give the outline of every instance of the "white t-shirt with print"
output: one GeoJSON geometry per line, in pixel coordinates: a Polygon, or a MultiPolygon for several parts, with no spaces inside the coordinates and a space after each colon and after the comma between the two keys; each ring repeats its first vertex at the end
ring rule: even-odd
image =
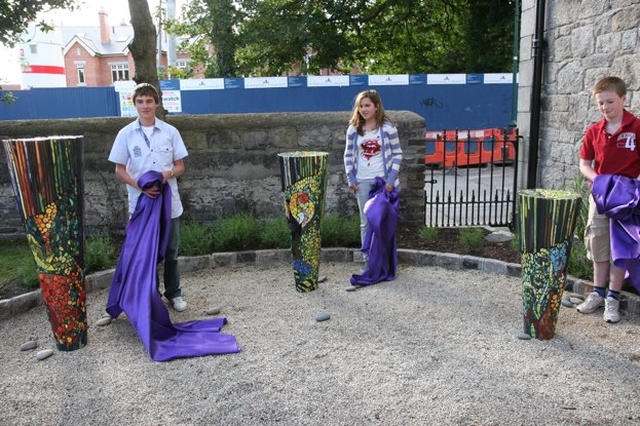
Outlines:
{"type": "Polygon", "coordinates": [[[384,165],[382,155],[382,146],[380,129],[365,132],[363,136],[358,135],[356,143],[358,148],[357,180],[372,180],[376,177],[384,177],[384,165]]]}

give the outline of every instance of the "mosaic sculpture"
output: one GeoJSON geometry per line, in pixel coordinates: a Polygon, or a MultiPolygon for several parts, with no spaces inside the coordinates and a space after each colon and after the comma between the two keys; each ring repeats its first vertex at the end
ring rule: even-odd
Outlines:
{"type": "Polygon", "coordinates": [[[291,247],[293,258],[292,262],[296,286],[296,290],[300,292],[309,292],[317,289],[319,268],[321,253],[321,219],[324,211],[328,168],[328,152],[308,152],[298,151],[278,154],[280,162],[282,191],[284,195],[285,207],[285,213],[291,233],[291,247]]]}
{"type": "Polygon", "coordinates": [[[25,226],[28,242],[35,260],[42,297],[47,310],[57,348],[63,351],[71,351],[84,347],[87,343],[86,294],[84,281],[83,184],[83,138],[79,136],[58,136],[44,138],[3,140],[13,191],[25,226]]]}
{"type": "Polygon", "coordinates": [[[536,189],[519,190],[518,199],[520,215],[520,247],[522,255],[523,310],[524,332],[540,340],[550,340],[555,334],[555,329],[566,281],[566,273],[576,222],[579,214],[581,199],[578,195],[568,191],[536,189]]]}

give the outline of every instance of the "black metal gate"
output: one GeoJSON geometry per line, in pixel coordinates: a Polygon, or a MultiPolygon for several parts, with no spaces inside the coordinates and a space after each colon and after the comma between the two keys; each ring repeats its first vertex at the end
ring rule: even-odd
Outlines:
{"type": "Polygon", "coordinates": [[[496,129],[432,132],[426,132],[425,155],[425,224],[430,227],[475,226],[513,227],[517,178],[517,165],[519,136],[516,128],[510,129],[496,129]]]}

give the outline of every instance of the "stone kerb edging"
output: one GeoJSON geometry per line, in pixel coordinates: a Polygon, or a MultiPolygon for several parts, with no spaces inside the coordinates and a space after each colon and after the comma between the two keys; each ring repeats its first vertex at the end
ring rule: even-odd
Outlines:
{"type": "MultiPolygon", "coordinates": [[[[489,274],[521,277],[521,265],[497,260],[466,255],[406,249],[398,249],[398,263],[413,266],[432,266],[450,270],[475,270],[489,274]]],[[[192,272],[205,269],[213,269],[225,266],[249,264],[254,265],[263,265],[281,262],[288,263],[291,258],[291,249],[279,249],[275,250],[266,250],[231,252],[215,253],[208,255],[179,258],[181,272],[192,272]]],[[[0,321],[13,315],[25,312],[42,304],[41,290],[37,290],[8,299],[0,300],[0,321]]],[[[322,262],[361,262],[362,256],[359,249],[351,248],[323,248],[322,253],[322,262]]],[[[85,284],[87,293],[97,290],[109,288],[115,269],[111,269],[94,273],[85,277],[85,284]]],[[[640,313],[640,296],[626,292],[622,292],[620,309],[630,313],[640,313]]],[[[565,291],[581,294],[591,291],[592,283],[574,277],[568,276],[565,291]]]]}

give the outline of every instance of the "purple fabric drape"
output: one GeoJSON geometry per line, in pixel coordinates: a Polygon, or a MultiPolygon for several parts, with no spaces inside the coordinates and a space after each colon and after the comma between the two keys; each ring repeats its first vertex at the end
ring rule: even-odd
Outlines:
{"type": "Polygon", "coordinates": [[[593,182],[592,193],[599,214],[604,214],[610,218],[610,234],[611,256],[615,265],[627,271],[628,277],[636,289],[640,290],[640,181],[619,175],[603,175],[596,176],[593,182]]]}
{"type": "Polygon", "coordinates": [[[169,314],[157,289],[156,276],[157,263],[162,260],[168,243],[171,217],[171,192],[168,184],[162,185],[162,174],[157,172],[146,172],[137,182],[142,189],[157,185],[161,187],[161,194],[155,199],[141,195],[127,227],[125,240],[115,272],[106,307],[106,311],[115,318],[124,312],[134,327],[153,361],[166,361],[177,358],[233,353],[240,351],[234,336],[218,332],[226,322],[226,318],[218,318],[172,324],[169,314]]]}
{"type": "Polygon", "coordinates": [[[368,256],[368,268],[361,274],[353,274],[350,280],[351,284],[362,285],[371,285],[383,281],[390,281],[395,279],[397,264],[396,231],[399,220],[399,196],[395,189],[389,192],[385,188],[386,182],[381,177],[376,177],[370,192],[370,198],[366,203],[364,209],[369,225],[363,243],[362,252],[368,256]]]}

